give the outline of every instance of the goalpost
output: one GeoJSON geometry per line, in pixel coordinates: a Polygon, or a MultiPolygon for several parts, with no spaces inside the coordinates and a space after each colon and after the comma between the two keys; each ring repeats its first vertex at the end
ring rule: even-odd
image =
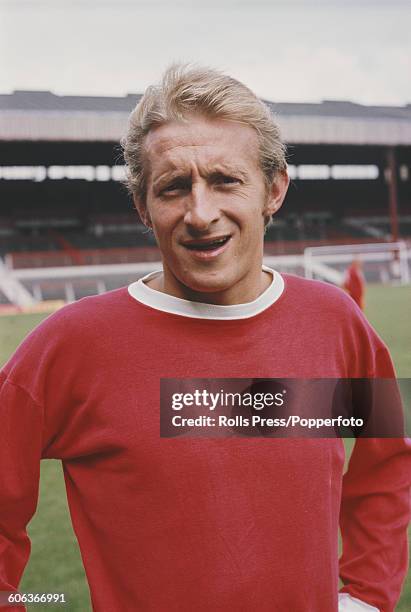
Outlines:
{"type": "Polygon", "coordinates": [[[304,268],[306,278],[320,278],[341,285],[343,281],[345,270],[354,259],[359,259],[362,263],[364,275],[367,281],[388,284],[396,284],[405,285],[410,282],[410,274],[408,260],[410,256],[405,241],[377,243],[340,245],[332,246],[309,247],[304,250],[304,268]]]}

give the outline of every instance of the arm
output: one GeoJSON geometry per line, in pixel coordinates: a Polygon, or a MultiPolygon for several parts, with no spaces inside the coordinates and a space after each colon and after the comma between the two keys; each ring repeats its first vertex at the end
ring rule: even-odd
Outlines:
{"type": "MultiPolygon", "coordinates": [[[[30,552],[30,542],[26,532],[26,527],[34,513],[37,505],[39,478],[39,465],[41,453],[43,416],[41,409],[25,390],[9,381],[3,372],[0,372],[0,543],[0,591],[16,591],[30,552]]],[[[9,610],[24,610],[24,606],[4,607],[0,605],[0,609],[9,610]]]]}
{"type": "Polygon", "coordinates": [[[340,562],[340,574],[344,584],[343,591],[374,606],[382,612],[393,612],[401,592],[401,587],[407,571],[408,561],[408,552],[407,529],[409,523],[410,511],[411,441],[406,439],[363,439],[357,440],[348,468],[343,480],[343,493],[340,520],[343,543],[343,552],[340,562]]]}
{"type": "MultiPolygon", "coordinates": [[[[91,386],[86,363],[84,347],[89,345],[85,338],[88,329],[94,330],[95,311],[92,299],[86,298],[79,307],[79,302],[61,309],[46,319],[26,337],[14,354],[0,372],[0,592],[16,590],[29,557],[30,542],[26,532],[26,527],[36,509],[38,495],[40,458],[66,460],[88,454],[93,443],[89,436],[81,435],[89,422],[87,397],[91,386]],[[91,301],[90,315],[83,317],[83,309],[91,301]]],[[[94,381],[95,388],[100,383],[97,377],[94,381]]],[[[17,606],[14,610],[23,610],[24,606],[17,606]]],[[[9,612],[11,607],[3,608],[9,612]]]]}
{"type": "MultiPolygon", "coordinates": [[[[411,439],[399,438],[361,438],[357,439],[343,482],[340,522],[343,544],[343,552],[340,561],[340,575],[344,585],[341,591],[373,606],[382,612],[394,612],[408,568],[408,546],[407,529],[410,519],[411,447],[411,439]]],[[[373,337],[377,347],[374,351],[373,378],[394,378],[395,374],[388,351],[377,337],[373,337]]],[[[398,404],[391,401],[386,411],[391,410],[390,421],[398,418],[398,404]]]]}

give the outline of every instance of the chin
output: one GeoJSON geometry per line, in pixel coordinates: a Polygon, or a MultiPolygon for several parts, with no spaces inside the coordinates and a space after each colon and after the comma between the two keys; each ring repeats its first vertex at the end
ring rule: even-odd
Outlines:
{"type": "Polygon", "coordinates": [[[195,292],[207,294],[208,293],[216,293],[230,289],[235,283],[235,281],[229,280],[224,275],[214,278],[209,278],[200,274],[198,275],[192,275],[186,276],[180,280],[188,289],[195,292]]]}

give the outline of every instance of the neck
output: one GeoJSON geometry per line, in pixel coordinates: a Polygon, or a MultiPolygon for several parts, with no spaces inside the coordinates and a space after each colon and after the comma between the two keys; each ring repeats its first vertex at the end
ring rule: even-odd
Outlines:
{"type": "Polygon", "coordinates": [[[150,288],[175,297],[189,301],[196,302],[219,305],[232,305],[251,302],[258,298],[272,283],[272,275],[268,272],[260,269],[256,275],[253,283],[249,283],[248,279],[241,279],[232,287],[222,290],[211,292],[195,290],[178,281],[175,277],[170,278],[166,271],[154,279],[149,280],[147,284],[150,288]]]}

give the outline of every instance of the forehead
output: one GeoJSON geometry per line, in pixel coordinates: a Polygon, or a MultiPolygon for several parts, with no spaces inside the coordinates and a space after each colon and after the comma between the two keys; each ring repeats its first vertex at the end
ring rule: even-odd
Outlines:
{"type": "Polygon", "coordinates": [[[256,131],[250,127],[238,122],[221,119],[211,119],[199,116],[193,116],[183,121],[173,121],[165,124],[149,132],[145,140],[145,159],[149,173],[154,174],[170,169],[191,168],[193,163],[202,166],[217,164],[238,166],[245,170],[253,171],[259,169],[259,155],[258,140],[256,131]]]}

